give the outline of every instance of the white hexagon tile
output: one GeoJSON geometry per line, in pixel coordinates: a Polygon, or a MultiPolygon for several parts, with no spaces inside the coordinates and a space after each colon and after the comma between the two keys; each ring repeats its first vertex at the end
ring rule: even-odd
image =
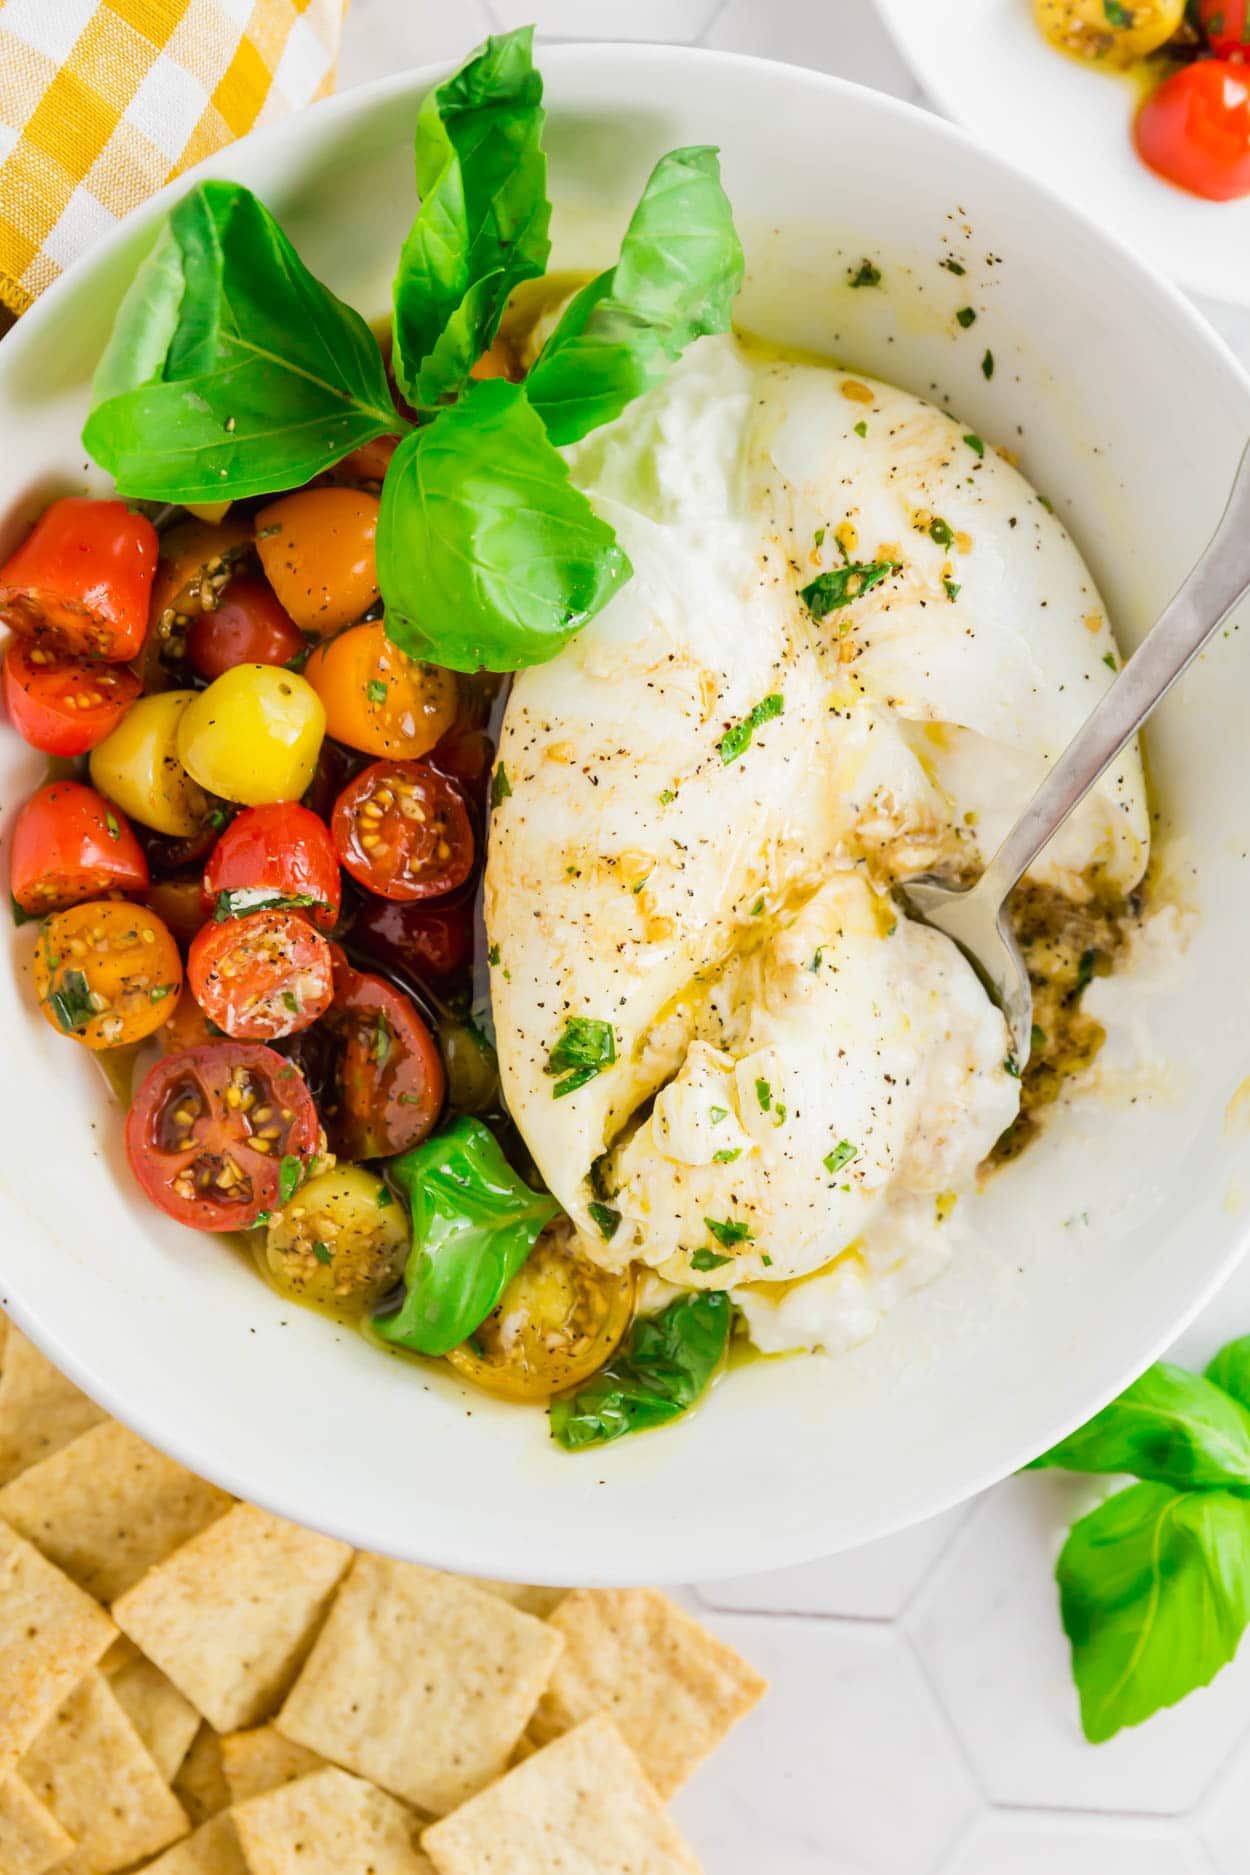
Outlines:
{"type": "MultiPolygon", "coordinates": [[[[1046,1474],[1010,1480],[976,1503],[851,1555],[750,1579],[699,1585],[681,1596],[771,1677],[771,1694],[677,1798],[676,1809],[711,1875],[1250,1875],[1250,1648],[1207,1692],[1096,1749],[1081,1736],[1051,1571],[1066,1525],[1097,1499],[1098,1484],[1046,1474]]],[[[418,63],[453,59],[489,29],[532,18],[545,38],[667,40],[809,64],[911,99],[921,98],[868,0],[529,0],[352,0],[340,77],[350,85],[418,63]]],[[[1199,1365],[1222,1340],[1250,1329],[1250,1269],[1244,1271],[1181,1339],[1178,1358],[1199,1365]]],[[[1203,305],[1224,338],[1250,364],[1250,313],[1203,305]]]]}

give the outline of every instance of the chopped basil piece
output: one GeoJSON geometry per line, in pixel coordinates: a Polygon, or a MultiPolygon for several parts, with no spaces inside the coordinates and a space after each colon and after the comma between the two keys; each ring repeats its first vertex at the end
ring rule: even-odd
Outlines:
{"type": "Polygon", "coordinates": [[[813,974],[817,974],[820,970],[823,957],[823,946],[817,948],[808,967],[809,971],[813,974]]]}
{"type": "Polygon", "coordinates": [[[721,1106],[712,1106],[709,1110],[710,1117],[713,1125],[717,1125],[721,1123],[729,1117],[729,1109],[721,1106]]]}
{"type": "Polygon", "coordinates": [[[949,602],[955,602],[961,589],[961,585],[948,577],[944,577],[943,584],[949,602]]]}
{"type": "Polygon", "coordinates": [[[822,573],[799,592],[799,596],[813,617],[819,620],[851,603],[869,591],[894,570],[893,563],[881,561],[873,563],[850,563],[840,568],[822,573]]]}
{"type": "Polygon", "coordinates": [[[826,537],[826,527],[822,525],[815,530],[814,537],[814,543],[816,547],[820,547],[823,543],[826,537]]]}
{"type": "Polygon", "coordinates": [[[852,288],[875,287],[881,285],[882,275],[880,269],[866,257],[858,269],[849,279],[849,284],[852,288]]]}
{"type": "Polygon", "coordinates": [[[303,1166],[299,1157],[294,1155],[284,1155],[280,1162],[278,1190],[279,1199],[282,1204],[287,1203],[298,1188],[303,1178],[303,1166]]]}
{"type": "Polygon", "coordinates": [[[59,1026],[67,1033],[72,1033],[92,1020],[97,1013],[85,973],[79,969],[69,969],[65,973],[59,986],[49,994],[47,1001],[59,1026]]]}
{"type": "Polygon", "coordinates": [[[724,1266],[732,1261],[731,1257],[703,1248],[693,1252],[689,1262],[693,1271],[708,1272],[724,1266]]]}
{"type": "Polygon", "coordinates": [[[823,1163],[827,1171],[833,1175],[850,1163],[858,1156],[858,1147],[846,1139],[842,1139],[829,1154],[825,1156],[823,1163]]]}
{"type": "Polygon", "coordinates": [[[717,1151],[714,1155],[714,1164],[728,1164],[737,1160],[741,1155],[742,1148],[724,1149],[717,1151]]]}
{"type": "Polygon", "coordinates": [[[498,807],[503,800],[511,796],[512,790],[504,763],[500,761],[495,768],[492,778],[490,792],[490,804],[492,808],[498,807]]]}
{"type": "Polygon", "coordinates": [[[867,425],[866,421],[861,419],[853,427],[854,433],[862,438],[866,438],[867,434],[867,425]]]}
{"type": "Polygon", "coordinates": [[[1077,979],[1073,996],[1079,996],[1091,980],[1095,972],[1096,954],[1095,949],[1086,949],[1079,959],[1077,979]]]}
{"type": "Polygon", "coordinates": [[[175,987],[171,982],[163,985],[158,985],[149,991],[149,1002],[156,1003],[162,1001],[174,992],[175,987]]]}
{"type": "Polygon", "coordinates": [[[367,681],[366,692],[369,701],[377,705],[385,704],[388,694],[388,685],[380,680],[375,679],[367,681]]]}
{"type": "Polygon", "coordinates": [[[544,1072],[551,1076],[564,1076],[553,1088],[553,1096],[559,1098],[576,1090],[594,1078],[606,1067],[613,1065],[616,1059],[614,1032],[610,1023],[594,1018],[568,1017],[562,1034],[552,1049],[544,1072]]]}
{"type": "Polygon", "coordinates": [[[259,911],[316,909],[321,910],[333,910],[328,903],[306,894],[284,895],[266,887],[224,889],[216,894],[213,916],[214,922],[221,923],[259,911]]]}
{"type": "Polygon", "coordinates": [[[974,432],[963,435],[962,441],[980,458],[984,458],[986,446],[982,438],[974,432]]]}
{"type": "Polygon", "coordinates": [[[379,1066],[384,1065],[388,1059],[391,1051],[391,1034],[385,1013],[379,1009],[374,1041],[374,1059],[379,1066]]]}
{"type": "Polygon", "coordinates": [[[966,275],[966,269],[962,263],[951,257],[946,257],[939,264],[954,275],[961,276],[966,275]]]}
{"type": "Polygon", "coordinates": [[[256,1228],[268,1225],[272,1214],[267,1210],[262,1210],[256,1214],[250,1225],[246,1228],[256,1228]]]}
{"type": "Polygon", "coordinates": [[[956,310],[956,318],[960,326],[965,329],[970,328],[976,320],[977,314],[973,307],[967,306],[956,310]]]}
{"type": "Polygon", "coordinates": [[[983,357],[981,368],[983,375],[987,381],[993,378],[995,366],[994,356],[992,350],[987,349],[983,357]]]}
{"type": "Polygon", "coordinates": [[[954,536],[949,524],[940,517],[935,517],[931,520],[928,531],[930,537],[938,546],[949,547],[953,542],[954,536]]]}
{"type": "Polygon", "coordinates": [[[1033,1023],[1031,1029],[1031,1049],[1037,1050],[1045,1046],[1047,1038],[1046,1033],[1037,1023],[1033,1023]]]}
{"type": "Polygon", "coordinates": [[[662,805],[666,805],[670,804],[676,799],[676,795],[674,791],[666,789],[659,794],[659,800],[662,805]]]}
{"type": "Polygon", "coordinates": [[[589,1214],[599,1230],[601,1236],[606,1241],[612,1238],[621,1221],[621,1213],[612,1207],[598,1202],[592,1202],[588,1207],[589,1214]]]}
{"type": "Polygon", "coordinates": [[[501,958],[501,952],[499,944],[495,943],[490,946],[488,953],[488,961],[490,965],[495,966],[499,965],[501,958]]]}
{"type": "Polygon", "coordinates": [[[105,816],[107,829],[109,837],[115,841],[120,838],[120,828],[116,817],[111,811],[107,811],[105,816]]]}
{"type": "Polygon", "coordinates": [[[1118,667],[1116,658],[1113,653],[1109,652],[1103,655],[1102,661],[1107,668],[1113,672],[1117,671],[1118,667]]]}
{"type": "Polygon", "coordinates": [[[1121,0],[1103,0],[1103,12],[1107,23],[1115,29],[1124,30],[1129,29],[1133,26],[1135,17],[1133,11],[1121,3],[1121,0]]]}
{"type": "Polygon", "coordinates": [[[716,1241],[724,1248],[731,1248],[738,1244],[752,1239],[753,1234],[748,1224],[739,1220],[717,1220],[705,1216],[704,1223],[716,1241]]]}
{"type": "Polygon", "coordinates": [[[784,709],[784,700],[782,696],[774,693],[766,697],[751,710],[747,717],[727,731],[718,743],[718,751],[723,764],[728,765],[735,761],[749,746],[755,730],[768,721],[781,715],[784,709]]]}
{"type": "Polygon", "coordinates": [[[287,990],[282,992],[281,999],[285,1007],[291,1014],[298,1015],[300,1011],[300,1006],[293,992],[287,990]]]}
{"type": "Polygon", "coordinates": [[[1021,1070],[1013,1054],[1009,1053],[1005,1058],[1002,1065],[1006,1073],[1017,1080],[1021,1079],[1021,1070]]]}
{"type": "Polygon", "coordinates": [[[29,912],[19,904],[15,897],[11,892],[10,899],[12,919],[15,926],[19,928],[27,922],[37,921],[38,913],[29,912]]]}
{"type": "Polygon", "coordinates": [[[750,909],[750,916],[755,917],[761,915],[764,909],[765,901],[764,896],[759,896],[750,909]]]}
{"type": "Polygon", "coordinates": [[[314,1256],[319,1263],[328,1264],[332,1262],[332,1253],[325,1243],[318,1241],[313,1244],[312,1248],[314,1256]]]}
{"type": "Polygon", "coordinates": [[[384,1208],[394,1202],[394,1195],[388,1186],[382,1185],[378,1191],[376,1201],[378,1208],[384,1208]]]}
{"type": "Polygon", "coordinates": [[[765,1078],[757,1078],[755,1082],[755,1089],[757,1100],[761,1110],[766,1111],[770,1110],[772,1097],[770,1084],[765,1078]]]}
{"type": "Polygon", "coordinates": [[[1053,515],[1055,511],[1053,501],[1046,495],[1039,494],[1037,497],[1039,504],[1049,513],[1053,515]]]}

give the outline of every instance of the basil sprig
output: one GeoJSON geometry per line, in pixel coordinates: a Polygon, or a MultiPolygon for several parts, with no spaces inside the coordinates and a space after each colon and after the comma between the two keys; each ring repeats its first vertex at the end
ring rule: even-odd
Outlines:
{"type": "Polygon", "coordinates": [[[1154,1366],[1085,1426],[1034,1461],[1034,1468],[1051,1466],[1112,1475],[1127,1472],[1142,1480],[1113,1495],[1072,1527],[1056,1565],[1063,1622],[1069,1641],[1085,1736],[1099,1743],[1209,1683],[1233,1657],[1250,1616],[1250,1336],[1224,1347],[1201,1378],[1169,1363],[1154,1366]]]}
{"type": "Polygon", "coordinates": [[[548,1410],[552,1437],[568,1451],[609,1442],[630,1433],[665,1424],[684,1413],[702,1394],[725,1357],[734,1312],[727,1292],[715,1290],[683,1295],[654,1317],[636,1319],[624,1350],[572,1395],[554,1401],[548,1410]]]}

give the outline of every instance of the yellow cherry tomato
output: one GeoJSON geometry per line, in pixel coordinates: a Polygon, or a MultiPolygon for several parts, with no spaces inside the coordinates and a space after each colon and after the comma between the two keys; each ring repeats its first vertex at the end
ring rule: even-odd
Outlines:
{"type": "Polygon", "coordinates": [[[161,833],[180,839],[199,832],[210,808],[201,789],[188,774],[178,754],[178,726],[196,694],[189,690],[171,690],[138,698],[112,732],[90,752],[89,766],[92,784],[130,818],[161,833]]]}
{"type": "Polygon", "coordinates": [[[137,1043],[165,1024],[177,1006],[183,975],[178,948],[164,923],[145,907],[117,901],[87,902],[49,916],[41,927],[34,962],[34,982],[41,1012],[55,1029],[97,1051],[137,1043]]]}
{"type": "Polygon", "coordinates": [[[360,1313],[399,1281],[409,1249],[408,1215],[376,1174],[358,1165],[340,1164],[307,1180],[269,1224],[264,1255],[267,1272],[277,1288],[294,1299],[345,1313],[360,1313]]]}
{"type": "Polygon", "coordinates": [[[266,506],[256,515],[256,543],[264,571],[281,605],[301,630],[323,636],[357,620],[380,596],[376,572],[375,541],[380,502],[375,495],[354,488],[325,486],[298,491],[266,506]]]}
{"type": "Polygon", "coordinates": [[[305,678],[280,666],[242,664],[225,671],[187,705],[178,727],[178,754],[189,773],[203,787],[229,801],[251,806],[298,799],[310,785],[325,732],[325,711],[319,697],[305,678]]]}
{"type": "Polygon", "coordinates": [[[1130,66],[1164,46],[1178,31],[1184,20],[1185,0],[1131,0],[1125,5],[1107,4],[1107,0],[1034,0],[1035,17],[1043,33],[1056,47],[1075,56],[1119,68],[1130,66]]]}
{"type": "Polygon", "coordinates": [[[381,757],[415,759],[427,753],[451,726],[456,717],[458,698],[454,673],[411,659],[387,638],[382,620],[357,624],[318,645],[309,659],[304,674],[325,705],[327,733],[348,746],[381,757]]]}

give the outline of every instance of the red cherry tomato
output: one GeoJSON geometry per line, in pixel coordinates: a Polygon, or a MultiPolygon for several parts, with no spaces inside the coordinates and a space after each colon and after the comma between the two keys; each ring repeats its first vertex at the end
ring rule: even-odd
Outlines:
{"type": "Polygon", "coordinates": [[[186,978],[204,1013],[227,1035],[246,1040],[274,1040],[307,1027],[327,1010],[333,997],[331,956],[328,941],[295,911],[269,910],[205,925],[190,944],[186,978]]]}
{"type": "Polygon", "coordinates": [[[442,979],[459,973],[469,961],[473,932],[473,904],[469,898],[450,904],[426,906],[371,897],[363,901],[352,927],[352,943],[371,957],[420,979],[442,979]]]}
{"type": "Polygon", "coordinates": [[[1200,60],[1172,74],[1145,102],[1135,123],[1135,140],[1141,158],[1161,176],[1193,194],[1218,202],[1250,195],[1250,68],[1243,64],[1217,60],[1200,60]]]}
{"type": "Polygon", "coordinates": [[[474,838],[463,796],[452,781],[420,761],[379,761],[366,768],[341,794],[333,811],[332,830],[341,863],[361,885],[387,899],[413,901],[443,895],[464,882],[473,867],[474,838]]]}
{"type": "Polygon", "coordinates": [[[433,767],[454,779],[467,797],[475,802],[481,812],[485,810],[495,750],[492,740],[482,729],[470,726],[462,722],[445,735],[431,752],[428,759],[433,767]]]}
{"type": "Polygon", "coordinates": [[[6,649],[0,681],[4,707],[12,724],[28,744],[50,755],[74,756],[87,752],[108,735],[140,693],[140,680],[130,669],[93,660],[65,657],[52,644],[14,638],[6,649]]]}
{"type": "Polygon", "coordinates": [[[312,1097],[295,1067],[271,1049],[255,1044],[217,1041],[164,1057],[151,1069],[138,1090],[126,1120],[126,1148],[133,1173],[148,1197],[176,1221],[199,1229],[227,1231],[252,1226],[260,1213],[280,1209],[318,1149],[319,1124],[312,1097]]]}
{"type": "Polygon", "coordinates": [[[1250,61],[1250,6],[1246,0],[1199,0],[1198,11],[1200,23],[1212,53],[1218,59],[1239,58],[1250,61]]]}
{"type": "Polygon", "coordinates": [[[142,893],[149,884],[149,871],[141,848],[125,817],[95,790],[74,780],[45,783],[21,808],[15,821],[10,852],[10,878],[13,897],[24,910],[40,915],[111,894],[142,893]]]}
{"type": "Polygon", "coordinates": [[[156,530],[144,516],[130,512],[123,501],[66,497],[50,505],[25,540],[0,569],[0,618],[22,637],[49,637],[66,651],[123,663],[135,657],[143,645],[158,551],[156,530]]]}
{"type": "Polygon", "coordinates": [[[219,838],[204,874],[203,888],[206,911],[216,910],[220,893],[232,894],[225,907],[237,915],[281,900],[310,899],[306,908],[288,905],[286,909],[305,909],[307,917],[322,930],[333,929],[341,908],[342,883],[337,854],[327,827],[313,812],[297,804],[282,802],[248,808],[241,812],[219,838]]]}
{"type": "Polygon", "coordinates": [[[228,586],[213,610],[200,612],[190,626],[187,643],[189,661],[200,675],[209,681],[241,663],[285,664],[305,647],[305,639],[263,580],[240,574],[228,586]]]}

